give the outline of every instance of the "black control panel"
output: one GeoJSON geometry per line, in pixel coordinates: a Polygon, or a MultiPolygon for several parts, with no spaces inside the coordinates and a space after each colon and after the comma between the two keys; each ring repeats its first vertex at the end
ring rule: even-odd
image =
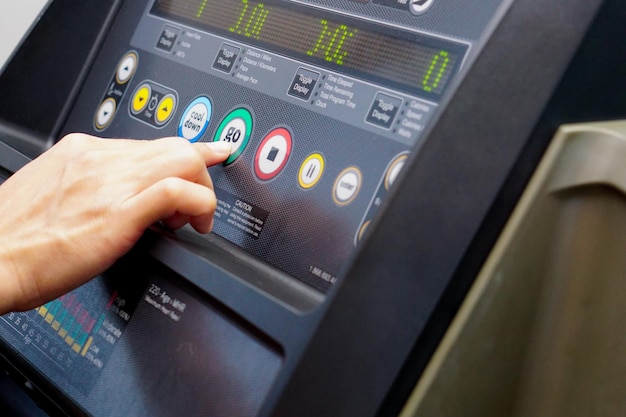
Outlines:
{"type": "Polygon", "coordinates": [[[60,408],[71,415],[204,416],[372,416],[395,415],[425,364],[477,270],[467,265],[489,212],[601,1],[548,2],[543,0],[486,0],[479,5],[461,0],[146,0],[122,2],[110,15],[59,121],[55,139],[73,131],[106,137],[149,140],[174,135],[192,142],[229,142],[232,151],[225,163],[209,168],[218,200],[213,234],[201,237],[189,228],[173,233],[155,228],[115,267],[74,291],[28,312],[16,312],[0,317],[1,351],[60,408]]]}
{"type": "MultiPolygon", "coordinates": [[[[108,50],[109,57],[89,80],[65,131],[83,131],[113,137],[138,137],[181,136],[190,141],[224,141],[231,144],[231,154],[223,166],[210,169],[218,199],[214,232],[266,263],[324,293],[340,279],[404,165],[411,150],[420,147],[424,131],[436,117],[444,97],[461,75],[462,64],[470,58],[471,40],[427,32],[420,27],[418,16],[412,25],[402,27],[384,18],[386,7],[364,4],[360,13],[304,2],[240,0],[236,1],[155,1],[143,6],[134,26],[120,29],[130,35],[128,43],[108,50]]],[[[482,17],[487,23],[498,8],[486,9],[482,17]]]]}

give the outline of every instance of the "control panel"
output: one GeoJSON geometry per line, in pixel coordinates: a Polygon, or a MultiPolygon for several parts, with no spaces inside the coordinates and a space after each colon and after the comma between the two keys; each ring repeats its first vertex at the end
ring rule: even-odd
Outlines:
{"type": "MultiPolygon", "coordinates": [[[[192,142],[224,141],[231,144],[231,154],[224,164],[210,169],[218,199],[214,232],[269,265],[325,294],[341,277],[411,153],[422,145],[423,136],[472,55],[474,34],[467,28],[465,37],[424,29],[419,23],[437,9],[431,2],[332,2],[259,0],[203,1],[162,0],[145,4],[126,45],[107,50],[108,68],[91,77],[65,129],[84,131],[103,136],[147,138],[178,135],[192,142]]],[[[491,8],[480,16],[486,23],[498,10],[491,8]]]]}
{"type": "Polygon", "coordinates": [[[173,232],[153,227],[127,257],[83,287],[28,312],[17,312],[0,317],[0,350],[30,382],[65,409],[79,415],[106,415],[351,416],[397,415],[471,283],[479,260],[498,231],[490,210],[500,209],[504,181],[530,141],[530,136],[602,0],[575,0],[567,3],[538,0],[484,0],[479,4],[460,0],[145,0],[119,2],[95,48],[54,135],[82,132],[103,137],[149,140],[172,135],[194,143],[229,142],[230,154],[224,163],[209,168],[217,199],[213,233],[201,236],[189,228],[173,232]]]}

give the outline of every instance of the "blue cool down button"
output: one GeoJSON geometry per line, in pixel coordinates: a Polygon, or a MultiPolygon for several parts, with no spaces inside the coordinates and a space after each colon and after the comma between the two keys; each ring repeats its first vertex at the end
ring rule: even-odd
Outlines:
{"type": "Polygon", "coordinates": [[[211,102],[207,97],[201,96],[190,103],[184,111],[178,126],[178,136],[182,137],[192,142],[197,142],[205,132],[209,124],[212,113],[212,106],[211,102]]]}

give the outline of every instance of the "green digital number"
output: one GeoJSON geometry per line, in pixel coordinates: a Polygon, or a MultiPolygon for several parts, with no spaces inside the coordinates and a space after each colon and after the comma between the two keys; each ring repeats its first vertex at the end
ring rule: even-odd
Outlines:
{"type": "Polygon", "coordinates": [[[256,39],[259,39],[260,34],[269,13],[269,9],[266,8],[263,3],[260,3],[255,6],[250,13],[248,13],[249,5],[248,0],[242,0],[242,9],[237,19],[235,26],[229,28],[229,31],[239,34],[242,34],[247,37],[252,37],[256,39]]]}
{"type": "Polygon", "coordinates": [[[200,18],[202,15],[208,1],[209,0],[203,0],[200,6],[196,15],[197,18],[200,18]]]}
{"type": "Polygon", "coordinates": [[[449,56],[448,52],[442,50],[434,56],[430,63],[429,68],[426,74],[423,79],[422,84],[424,91],[430,92],[436,89],[439,85],[441,81],[443,75],[448,66],[449,62],[449,56]]]}
{"type": "Polygon", "coordinates": [[[352,37],[357,31],[356,29],[352,29],[345,25],[340,25],[334,29],[330,28],[327,20],[323,19],[320,22],[322,26],[321,32],[316,41],[314,46],[311,50],[307,51],[307,55],[312,56],[321,54],[324,59],[329,62],[332,62],[338,65],[343,65],[344,58],[346,57],[348,52],[342,49],[347,38],[352,37]]]}

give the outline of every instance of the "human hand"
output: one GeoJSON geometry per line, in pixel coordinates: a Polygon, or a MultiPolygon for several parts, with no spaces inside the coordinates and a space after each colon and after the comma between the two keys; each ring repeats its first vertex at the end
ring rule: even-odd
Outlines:
{"type": "Polygon", "coordinates": [[[147,227],[160,220],[169,228],[176,229],[188,223],[200,233],[211,231],[216,201],[211,180],[206,167],[223,161],[229,156],[229,146],[221,142],[192,144],[182,138],[168,138],[151,141],[105,140],[82,134],[73,134],[65,137],[48,151],[9,178],[0,188],[0,312],[32,308],[66,292],[104,271],[137,242],[147,227]]]}

